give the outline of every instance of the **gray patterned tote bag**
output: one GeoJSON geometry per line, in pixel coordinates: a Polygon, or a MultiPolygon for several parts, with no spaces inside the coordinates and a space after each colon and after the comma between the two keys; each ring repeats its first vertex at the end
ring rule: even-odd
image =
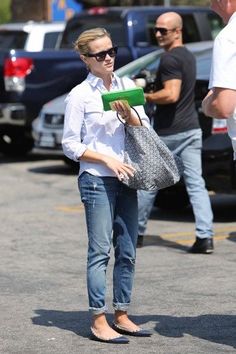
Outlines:
{"type": "MultiPolygon", "coordinates": [[[[181,159],[172,153],[165,143],[159,137],[152,127],[148,128],[142,125],[140,126],[134,126],[128,125],[121,120],[118,114],[117,115],[118,119],[125,125],[125,145],[124,162],[133,166],[136,170],[133,177],[125,178],[121,181],[126,185],[134,189],[149,190],[149,191],[162,189],[173,185],[179,181],[183,172],[183,167],[181,159]]],[[[136,110],[132,107],[138,116],[141,124],[143,124],[136,110]]]]}

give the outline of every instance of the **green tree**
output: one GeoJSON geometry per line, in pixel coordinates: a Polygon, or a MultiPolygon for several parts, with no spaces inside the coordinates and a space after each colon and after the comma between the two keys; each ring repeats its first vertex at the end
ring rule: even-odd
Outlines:
{"type": "Polygon", "coordinates": [[[1,0],[0,3],[0,23],[5,23],[10,21],[11,20],[11,16],[10,7],[11,0],[1,0]]]}

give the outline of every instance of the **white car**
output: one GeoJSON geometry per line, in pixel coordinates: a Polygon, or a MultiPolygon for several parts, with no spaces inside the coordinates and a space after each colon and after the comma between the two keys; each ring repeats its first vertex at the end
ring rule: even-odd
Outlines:
{"type": "MultiPolygon", "coordinates": [[[[38,118],[33,123],[33,135],[35,143],[35,147],[43,152],[47,149],[63,156],[61,145],[64,115],[64,102],[66,94],[55,99],[44,105],[38,118]]],[[[206,94],[207,90],[211,59],[212,41],[205,42],[201,42],[188,44],[186,46],[196,55],[197,61],[197,76],[199,84],[196,88],[197,93],[196,96],[196,101],[199,111],[199,116],[201,116],[200,107],[200,101],[204,96],[206,94]]],[[[120,76],[127,76],[133,78],[144,72],[149,72],[150,76],[145,78],[148,86],[152,85],[152,78],[155,73],[162,52],[161,48],[156,50],[124,66],[115,72],[120,76]]],[[[217,132],[225,132],[225,122],[219,122],[224,125],[219,128],[219,123],[217,120],[217,127],[221,130],[217,132]]],[[[207,131],[207,132],[204,137],[210,134],[205,127],[203,127],[203,132],[207,131]]],[[[211,120],[207,121],[205,118],[201,121],[206,122],[211,124],[211,120]]]]}
{"type": "Polygon", "coordinates": [[[45,148],[51,151],[53,150],[56,154],[63,155],[61,145],[61,141],[62,137],[64,120],[65,100],[67,93],[54,99],[43,105],[39,115],[33,122],[32,127],[32,132],[36,148],[41,150],[45,152],[45,148]]]}
{"type": "MultiPolygon", "coordinates": [[[[226,121],[222,119],[206,119],[201,110],[201,101],[208,91],[208,83],[210,70],[213,41],[208,42],[203,42],[193,43],[186,45],[196,56],[197,68],[197,79],[195,93],[195,102],[198,110],[200,123],[203,133],[203,158],[211,161],[202,167],[209,167],[210,163],[220,162],[221,160],[229,166],[232,160],[232,145],[227,133],[226,121]]],[[[66,94],[53,100],[44,106],[39,116],[33,123],[33,135],[35,142],[35,146],[42,150],[48,149],[52,152],[54,151],[64,157],[61,146],[61,141],[63,128],[64,114],[64,102],[66,94]]],[[[152,89],[153,79],[162,52],[161,48],[142,57],[132,62],[117,70],[116,72],[120,77],[125,76],[132,78],[141,78],[142,83],[145,75],[146,87],[143,89],[147,91],[152,89]]],[[[151,116],[150,111],[151,107],[146,104],[147,113],[151,116]]]]}
{"type": "MultiPolygon", "coordinates": [[[[236,169],[234,166],[232,158],[232,145],[229,137],[227,133],[226,119],[213,119],[205,117],[201,109],[201,101],[208,91],[208,83],[211,63],[212,49],[213,42],[200,42],[186,45],[196,56],[197,68],[197,77],[195,93],[195,101],[198,112],[200,124],[203,132],[203,148],[202,152],[203,164],[203,173],[208,189],[218,191],[232,191],[236,186],[236,169]],[[221,181],[224,176],[224,182],[221,181]]],[[[39,116],[33,123],[33,134],[35,141],[35,146],[42,152],[46,150],[61,155],[64,160],[68,163],[63,154],[61,146],[63,127],[65,103],[66,94],[44,105],[39,116]]],[[[160,57],[162,51],[159,49],[134,61],[115,71],[120,77],[127,76],[134,79],[141,78],[140,82],[146,81],[146,85],[143,89],[147,91],[153,88],[153,80],[160,57]]],[[[177,183],[176,185],[168,188],[162,189],[158,194],[156,205],[162,208],[179,208],[188,204],[188,197],[183,183],[177,183]]],[[[150,117],[152,107],[145,106],[150,117]]]]}
{"type": "MultiPolygon", "coordinates": [[[[203,164],[203,174],[208,188],[217,191],[231,191],[236,188],[236,169],[233,163],[232,156],[232,145],[229,137],[227,133],[226,120],[222,119],[213,119],[205,117],[201,109],[201,101],[208,91],[208,83],[211,63],[212,49],[213,42],[200,42],[186,45],[196,56],[197,68],[197,77],[195,93],[195,102],[198,110],[200,123],[203,133],[203,148],[202,152],[203,164]],[[228,180],[222,183],[222,176],[228,180]]],[[[40,114],[33,124],[33,134],[35,141],[35,145],[42,154],[45,150],[61,155],[64,160],[68,163],[63,154],[61,146],[63,127],[65,103],[64,103],[66,95],[63,95],[43,106],[40,114]]],[[[148,91],[153,88],[153,80],[159,61],[162,50],[159,49],[134,61],[115,71],[120,77],[127,76],[134,79],[141,78],[139,82],[143,83],[144,79],[146,83],[144,90],[148,91]]],[[[188,197],[183,183],[178,183],[171,187],[163,189],[159,192],[155,204],[159,207],[168,209],[173,208],[180,208],[188,204],[188,197]]],[[[145,108],[151,112],[152,107],[146,105],[145,108]]]]}
{"type": "Polygon", "coordinates": [[[61,34],[65,27],[65,22],[43,22],[27,21],[29,22],[15,23],[8,23],[0,25],[0,49],[22,49],[28,51],[35,52],[40,51],[44,49],[55,49],[59,47],[61,36],[61,34]]]}

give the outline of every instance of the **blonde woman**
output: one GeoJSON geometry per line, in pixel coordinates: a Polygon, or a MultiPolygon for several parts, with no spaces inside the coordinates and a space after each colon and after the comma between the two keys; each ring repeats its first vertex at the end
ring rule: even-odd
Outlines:
{"type": "MultiPolygon", "coordinates": [[[[123,344],[130,342],[124,335],[141,336],[150,336],[152,332],[140,328],[129,319],[127,312],[130,305],[135,266],[138,216],[136,191],[125,186],[121,181],[124,175],[131,176],[134,172],[133,167],[123,162],[124,154],[124,125],[117,119],[116,111],[131,125],[140,125],[138,118],[127,105],[120,101],[114,103],[114,110],[104,112],[101,98],[101,94],[109,91],[122,89],[121,81],[113,72],[117,49],[113,44],[109,33],[103,28],[95,28],[83,32],[75,43],[75,48],[79,53],[89,72],[87,77],[83,82],[72,89],[66,100],[66,106],[64,130],[62,144],[65,155],[71,159],[80,162],[80,168],[78,183],[82,202],[84,202],[88,237],[87,278],[89,308],[92,314],[92,339],[108,343],[123,344]],[[114,322],[110,325],[107,321],[105,314],[107,308],[105,303],[106,287],[106,274],[112,243],[114,248],[113,293],[114,322]]],[[[145,125],[149,126],[149,121],[142,107],[136,107],[145,125]]],[[[123,80],[126,88],[134,87],[133,81],[127,78],[123,80]]]]}

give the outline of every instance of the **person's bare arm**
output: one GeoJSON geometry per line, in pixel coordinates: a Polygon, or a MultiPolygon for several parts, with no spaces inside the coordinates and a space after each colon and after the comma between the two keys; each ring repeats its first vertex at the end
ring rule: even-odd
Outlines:
{"type": "Polygon", "coordinates": [[[179,98],[181,90],[181,87],[182,81],[178,79],[171,79],[173,80],[168,80],[163,83],[164,88],[160,90],[152,93],[149,93],[145,94],[145,97],[148,102],[158,104],[171,104],[177,102],[179,98]]]}
{"type": "Polygon", "coordinates": [[[221,118],[223,119],[231,117],[233,115],[236,105],[236,90],[221,88],[214,88],[208,92],[207,96],[203,99],[202,106],[203,111],[206,116],[208,116],[216,118],[221,118]]]}

